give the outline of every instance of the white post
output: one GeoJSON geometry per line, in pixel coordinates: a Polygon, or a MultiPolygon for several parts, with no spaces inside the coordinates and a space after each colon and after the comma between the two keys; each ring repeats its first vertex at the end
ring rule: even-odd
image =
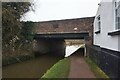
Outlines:
{"type": "Polygon", "coordinates": [[[86,54],[86,47],[84,45],[84,57],[88,56],[86,54]]]}

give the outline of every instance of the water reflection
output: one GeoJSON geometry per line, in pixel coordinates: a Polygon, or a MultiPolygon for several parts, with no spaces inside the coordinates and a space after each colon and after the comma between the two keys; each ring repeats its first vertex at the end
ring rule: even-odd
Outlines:
{"type": "Polygon", "coordinates": [[[67,57],[74,53],[76,51],[80,48],[85,47],[85,44],[78,44],[76,45],[67,45],[66,48],[66,52],[65,57],[67,57]]]}
{"type": "MultiPolygon", "coordinates": [[[[52,55],[47,54],[45,55],[41,55],[40,57],[26,61],[19,63],[13,64],[8,66],[2,67],[2,77],[4,78],[18,78],[18,79],[19,80],[19,78],[39,78],[42,77],[43,74],[51,67],[61,59],[63,58],[61,57],[60,57],[52,55]]],[[[4,79],[2,80],[7,80],[5,79],[4,79]]],[[[11,79],[9,79],[11,80],[13,79],[11,79]]],[[[33,79],[35,80],[37,79],[33,79]]],[[[17,79],[14,79],[15,80],[17,79]]]]}

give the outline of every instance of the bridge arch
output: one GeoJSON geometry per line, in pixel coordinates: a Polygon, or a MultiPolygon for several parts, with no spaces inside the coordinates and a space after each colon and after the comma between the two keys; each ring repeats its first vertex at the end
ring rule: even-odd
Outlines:
{"type": "Polygon", "coordinates": [[[72,40],[76,39],[80,40],[78,39],[84,39],[85,40],[88,36],[89,38],[89,33],[87,32],[80,32],[78,33],[57,33],[43,34],[35,34],[34,36],[34,40],[37,41],[33,44],[35,44],[34,48],[34,52],[38,53],[38,54],[53,53],[58,54],[56,55],[60,55],[65,56],[65,50],[66,46],[65,41],[67,39],[74,39],[72,40]],[[56,53],[54,52],[58,52],[56,53]]]}

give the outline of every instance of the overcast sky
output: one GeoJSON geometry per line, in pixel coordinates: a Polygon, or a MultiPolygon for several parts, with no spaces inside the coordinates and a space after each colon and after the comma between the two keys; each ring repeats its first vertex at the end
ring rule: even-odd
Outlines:
{"type": "Polygon", "coordinates": [[[24,21],[25,20],[32,21],[47,21],[54,20],[69,19],[77,18],[88,17],[95,16],[98,8],[98,2],[99,4],[100,0],[34,0],[33,2],[35,6],[35,11],[33,12],[34,11],[30,11],[24,15],[25,17],[24,21]]]}

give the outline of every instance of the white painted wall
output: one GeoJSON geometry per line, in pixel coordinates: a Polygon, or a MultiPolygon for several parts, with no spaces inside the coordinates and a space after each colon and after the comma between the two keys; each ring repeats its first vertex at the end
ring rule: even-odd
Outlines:
{"type": "Polygon", "coordinates": [[[108,32],[112,32],[115,31],[115,11],[114,4],[114,0],[110,1],[112,2],[103,2],[99,3],[102,5],[100,5],[94,21],[94,45],[97,45],[101,47],[117,51],[120,51],[120,48],[118,46],[118,41],[120,40],[120,36],[116,35],[117,36],[110,36],[109,37],[108,32]],[[98,29],[97,26],[98,28],[97,17],[99,14],[101,18],[101,32],[99,34],[95,34],[95,33],[98,29]]]}

